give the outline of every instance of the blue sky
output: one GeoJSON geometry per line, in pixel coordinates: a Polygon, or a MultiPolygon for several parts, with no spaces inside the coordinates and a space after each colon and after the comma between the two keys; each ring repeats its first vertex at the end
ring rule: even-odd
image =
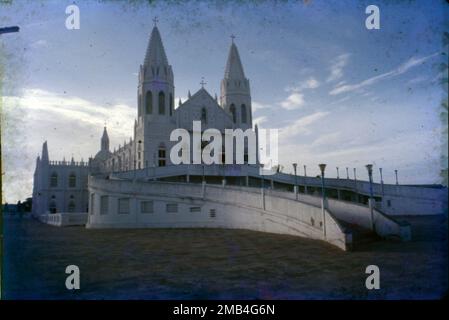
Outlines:
{"type": "Polygon", "coordinates": [[[176,5],[158,2],[152,7],[145,2],[79,1],[81,30],[66,30],[65,25],[65,8],[73,1],[14,1],[9,5],[0,5],[0,19],[2,25],[20,25],[20,33],[0,36],[1,64],[4,70],[3,93],[3,119],[4,195],[6,201],[16,201],[30,195],[35,160],[43,141],[48,140],[51,160],[60,160],[64,158],[86,159],[97,152],[103,124],[107,123],[113,148],[130,137],[136,112],[137,72],[142,63],[155,15],[160,19],[158,24],[169,61],[174,69],[176,97],[186,100],[188,89],[194,94],[200,87],[201,76],[205,78],[207,90],[213,95],[218,93],[232,34],[238,47],[246,75],[250,80],[254,117],[262,128],[280,128],[280,161],[290,173],[292,161],[307,166],[309,175],[318,173],[317,163],[328,163],[328,176],[336,176],[335,167],[346,168],[357,167],[359,179],[366,179],[365,163],[384,168],[384,178],[387,183],[394,183],[394,169],[398,169],[401,183],[434,183],[439,181],[440,129],[439,106],[445,94],[438,82],[442,75],[437,66],[448,57],[443,55],[442,32],[449,29],[449,9],[445,1],[398,1],[393,4],[385,1],[225,2],[180,2],[176,5]],[[380,7],[380,30],[366,30],[365,25],[365,8],[372,3],[380,7]]]}

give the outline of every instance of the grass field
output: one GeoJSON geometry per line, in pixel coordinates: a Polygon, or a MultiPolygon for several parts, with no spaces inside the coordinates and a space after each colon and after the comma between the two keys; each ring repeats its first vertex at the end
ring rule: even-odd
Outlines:
{"type": "Polygon", "coordinates": [[[91,230],[80,227],[59,228],[39,223],[29,218],[4,217],[3,299],[402,299],[424,299],[439,298],[447,293],[448,277],[447,268],[448,264],[447,221],[446,215],[427,217],[401,217],[412,224],[413,241],[407,243],[383,240],[366,243],[353,252],[344,252],[324,242],[295,237],[242,230],[207,229],[177,229],[91,230]],[[68,291],[65,287],[65,267],[71,264],[78,265],[81,273],[81,290],[68,291]],[[373,263],[380,268],[380,290],[366,290],[365,285],[365,267],[373,263]]]}

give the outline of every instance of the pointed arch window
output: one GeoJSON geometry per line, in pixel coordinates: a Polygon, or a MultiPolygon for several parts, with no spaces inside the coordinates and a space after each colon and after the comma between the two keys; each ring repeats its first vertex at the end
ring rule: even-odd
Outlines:
{"type": "Polygon", "coordinates": [[[146,114],[152,114],[153,105],[152,100],[152,93],[151,91],[147,91],[146,96],[146,114]]]}
{"type": "Polygon", "coordinates": [[[247,105],[243,104],[241,106],[241,119],[242,123],[247,123],[247,113],[246,106],[247,105]]]}
{"type": "Polygon", "coordinates": [[[76,177],[75,173],[71,172],[73,173],[70,173],[69,178],[69,187],[71,188],[75,188],[76,186],[76,177]]]}
{"type": "Polygon", "coordinates": [[[50,213],[54,214],[55,213],[57,212],[56,203],[53,199],[50,203],[49,208],[50,213]]]}
{"type": "Polygon", "coordinates": [[[53,187],[57,187],[58,185],[58,176],[56,172],[54,172],[51,174],[50,181],[50,186],[53,187]]]}
{"type": "Polygon", "coordinates": [[[201,110],[201,122],[205,124],[207,123],[207,112],[206,108],[203,107],[201,110]]]}
{"type": "Polygon", "coordinates": [[[159,114],[164,115],[165,113],[165,95],[163,91],[160,91],[159,94],[158,98],[159,110],[159,114]]]}
{"type": "Polygon", "coordinates": [[[174,103],[173,100],[173,96],[170,92],[169,101],[169,113],[171,117],[173,113],[173,107],[174,103]]]}
{"type": "Polygon", "coordinates": [[[166,149],[164,144],[162,143],[161,143],[158,148],[158,166],[162,167],[165,166],[166,166],[166,149]]]}
{"type": "Polygon", "coordinates": [[[236,109],[234,104],[231,104],[230,109],[230,110],[232,117],[233,122],[236,123],[236,109]]]}

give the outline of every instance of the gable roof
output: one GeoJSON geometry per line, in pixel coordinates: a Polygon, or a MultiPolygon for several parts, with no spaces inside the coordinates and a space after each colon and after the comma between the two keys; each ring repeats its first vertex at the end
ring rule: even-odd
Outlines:
{"type": "Polygon", "coordinates": [[[204,98],[212,103],[210,104],[206,104],[206,109],[210,106],[217,108],[228,117],[231,122],[232,120],[231,115],[226,112],[209,93],[205,88],[202,88],[192,95],[190,99],[187,100],[183,103],[177,108],[175,110],[175,114],[180,110],[187,108],[191,105],[200,104],[200,101],[204,98]]]}

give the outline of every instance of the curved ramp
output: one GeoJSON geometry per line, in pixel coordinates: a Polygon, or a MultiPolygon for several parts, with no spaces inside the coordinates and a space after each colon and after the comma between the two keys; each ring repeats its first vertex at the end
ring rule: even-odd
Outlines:
{"type": "Polygon", "coordinates": [[[95,176],[89,176],[90,209],[87,226],[89,228],[226,228],[245,229],[266,232],[292,235],[325,241],[344,250],[350,249],[352,239],[351,234],[345,232],[333,215],[327,210],[323,211],[320,207],[302,202],[267,194],[263,190],[245,187],[231,188],[213,185],[181,183],[157,182],[149,182],[115,179],[106,179],[95,176]],[[143,207],[150,208],[153,210],[143,210],[143,207]]]}

